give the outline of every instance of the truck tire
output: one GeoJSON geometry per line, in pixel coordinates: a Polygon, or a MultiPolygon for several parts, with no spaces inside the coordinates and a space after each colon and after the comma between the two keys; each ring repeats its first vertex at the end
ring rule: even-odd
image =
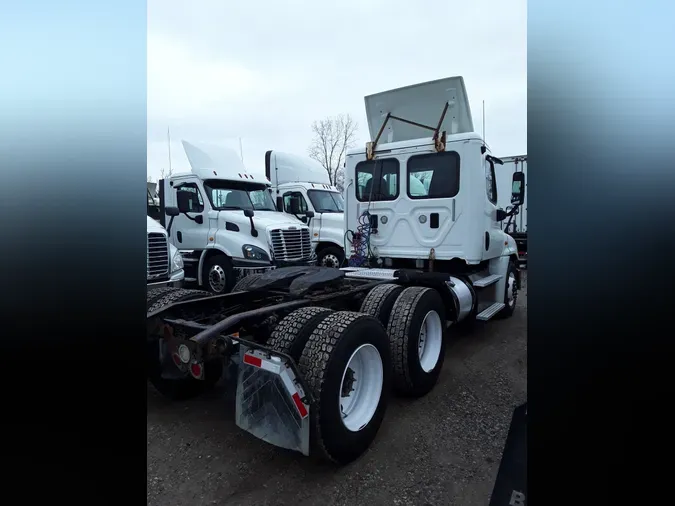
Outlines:
{"type": "Polygon", "coordinates": [[[201,290],[176,288],[172,288],[160,293],[151,300],[148,293],[148,302],[147,313],[155,312],[165,306],[175,303],[199,298],[210,297],[211,293],[201,290]]]}
{"type": "Polygon", "coordinates": [[[320,250],[317,255],[317,265],[325,267],[339,268],[343,265],[345,257],[344,252],[340,247],[336,246],[329,246],[320,250]]]}
{"type": "Polygon", "coordinates": [[[272,333],[267,342],[267,346],[280,352],[290,355],[297,364],[308,341],[310,336],[320,322],[333,311],[329,309],[321,307],[305,307],[294,311],[281,320],[272,333]]]}
{"type": "Polygon", "coordinates": [[[232,292],[247,291],[249,286],[254,282],[258,280],[261,276],[261,274],[251,274],[242,278],[236,283],[232,289],[232,292]]]}
{"type": "Polygon", "coordinates": [[[149,309],[152,305],[152,304],[165,295],[169,293],[178,289],[179,288],[173,287],[162,287],[158,288],[154,288],[146,291],[146,309],[149,309]]]}
{"type": "MultiPolygon", "coordinates": [[[[175,401],[186,400],[194,398],[200,395],[214,386],[223,374],[223,361],[220,359],[209,362],[205,364],[204,375],[204,380],[196,380],[187,373],[182,377],[167,378],[162,376],[162,365],[159,354],[159,339],[148,341],[147,352],[147,358],[148,380],[161,395],[175,401]]],[[[176,367],[176,374],[180,373],[176,367]]],[[[172,362],[171,366],[175,367],[172,362]]]]}
{"type": "Polygon", "coordinates": [[[516,263],[512,260],[510,260],[507,270],[506,277],[507,282],[506,282],[503,301],[506,306],[495,316],[498,318],[503,319],[511,317],[514,313],[516,307],[518,292],[518,281],[516,263]]]}
{"type": "Polygon", "coordinates": [[[214,254],[204,262],[202,274],[202,282],[205,289],[214,294],[221,294],[228,293],[234,284],[234,273],[231,261],[225,254],[214,254]]]}
{"type": "Polygon", "coordinates": [[[394,284],[383,284],[375,287],[369,291],[361,305],[360,312],[371,315],[379,320],[386,329],[393,306],[403,289],[401,286],[394,284]]]}
{"type": "Polygon", "coordinates": [[[366,451],[375,438],[385,414],[391,382],[391,362],[386,332],[378,320],[372,316],[353,312],[332,312],[320,322],[310,336],[300,358],[300,371],[315,400],[310,411],[311,441],[311,453],[325,459],[342,465],[353,461],[366,451]]]}
{"type": "Polygon", "coordinates": [[[391,312],[387,328],[387,332],[389,336],[394,375],[394,388],[398,394],[413,397],[420,397],[432,390],[438,379],[444,361],[445,349],[445,308],[440,294],[434,289],[423,287],[409,287],[404,290],[397,299],[391,312]]]}

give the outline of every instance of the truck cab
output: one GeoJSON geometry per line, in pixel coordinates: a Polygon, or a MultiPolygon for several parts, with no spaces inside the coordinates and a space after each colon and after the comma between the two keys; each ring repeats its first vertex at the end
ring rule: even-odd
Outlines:
{"type": "Polygon", "coordinates": [[[287,265],[306,265],[315,262],[308,227],[300,221],[284,213],[278,212],[270,193],[270,183],[266,179],[248,172],[235,152],[218,146],[209,146],[207,151],[183,140],[183,146],[191,167],[191,172],[177,173],[159,183],[160,208],[177,207],[180,213],[167,222],[166,213],[160,212],[161,221],[168,228],[171,243],[181,251],[185,262],[186,280],[214,293],[227,293],[240,278],[251,273],[260,272],[287,265]]]}
{"type": "MultiPolygon", "coordinates": [[[[393,90],[364,97],[371,141],[365,147],[350,150],[346,157],[345,190],[345,225],[354,253],[348,261],[352,268],[377,266],[396,269],[408,268],[486,279],[483,301],[495,307],[495,313],[504,307],[504,293],[515,293],[513,285],[518,279],[518,250],[514,239],[502,229],[501,223],[508,214],[499,207],[496,173],[503,162],[491,155],[489,147],[474,129],[463,77],[454,77],[393,90]]],[[[514,203],[524,195],[524,184],[521,193],[514,194],[514,203]]]]}
{"type": "Polygon", "coordinates": [[[153,182],[147,182],[147,216],[158,222],[159,222],[160,218],[160,205],[159,198],[157,192],[157,183],[153,182]]]}
{"type": "Polygon", "coordinates": [[[175,287],[180,287],[184,279],[184,264],[181,254],[175,246],[169,242],[167,232],[163,226],[147,215],[147,289],[172,286],[175,287]]]}
{"type": "Polygon", "coordinates": [[[330,183],[329,177],[324,167],[312,159],[278,151],[272,150],[265,154],[265,175],[271,182],[271,187],[278,209],[299,219],[310,227],[312,243],[319,265],[340,268],[345,260],[344,245],[344,200],[338,189],[330,183]],[[307,216],[308,212],[314,214],[311,218],[307,216]]]}

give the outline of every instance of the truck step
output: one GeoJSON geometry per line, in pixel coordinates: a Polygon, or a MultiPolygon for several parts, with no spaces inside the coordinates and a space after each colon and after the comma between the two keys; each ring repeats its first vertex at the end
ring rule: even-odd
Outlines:
{"type": "Polygon", "coordinates": [[[185,277],[184,280],[186,282],[197,282],[197,278],[187,277],[185,277]]]}
{"type": "Polygon", "coordinates": [[[393,269],[364,268],[358,268],[349,267],[340,269],[345,272],[345,276],[349,278],[372,279],[397,279],[393,276],[397,271],[393,269]]]}
{"type": "Polygon", "coordinates": [[[491,305],[484,310],[476,316],[476,319],[482,321],[487,321],[497,314],[501,309],[505,307],[505,303],[496,302],[491,305]]]}
{"type": "Polygon", "coordinates": [[[497,282],[502,279],[502,275],[497,274],[493,274],[478,280],[473,283],[473,286],[479,288],[483,288],[493,284],[497,282]]]}

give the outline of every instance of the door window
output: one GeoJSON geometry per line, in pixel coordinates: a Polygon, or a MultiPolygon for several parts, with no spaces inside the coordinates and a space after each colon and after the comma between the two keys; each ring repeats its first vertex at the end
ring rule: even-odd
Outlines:
{"type": "Polygon", "coordinates": [[[188,203],[189,212],[200,213],[204,211],[204,206],[202,196],[196,183],[184,183],[176,186],[177,200],[179,202],[184,201],[188,203]]]}

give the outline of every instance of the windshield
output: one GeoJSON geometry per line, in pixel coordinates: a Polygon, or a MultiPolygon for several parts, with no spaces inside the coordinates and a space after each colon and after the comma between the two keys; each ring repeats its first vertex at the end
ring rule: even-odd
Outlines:
{"type": "Polygon", "coordinates": [[[269,192],[267,185],[263,184],[214,180],[206,180],[204,186],[208,197],[214,209],[221,210],[261,210],[276,211],[275,205],[269,192]]]}
{"type": "Polygon", "coordinates": [[[310,200],[316,212],[339,213],[344,212],[344,202],[341,194],[336,192],[321,190],[310,190],[307,192],[310,200]]]}

